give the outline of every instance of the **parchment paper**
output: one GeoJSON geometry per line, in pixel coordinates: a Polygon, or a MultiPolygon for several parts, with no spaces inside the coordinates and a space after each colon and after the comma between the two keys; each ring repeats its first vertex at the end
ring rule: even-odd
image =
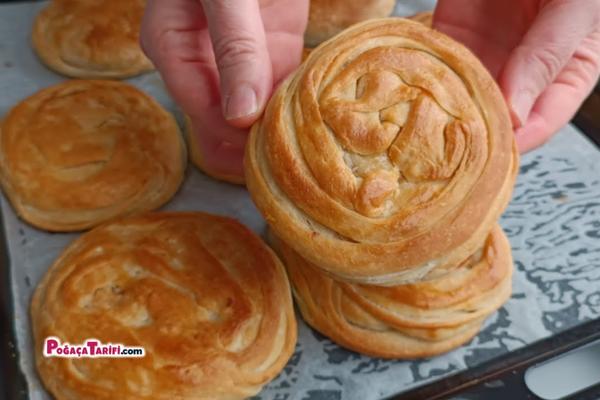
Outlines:
{"type": "MultiPolygon", "coordinates": [[[[369,400],[382,398],[477,364],[588,320],[600,317],[600,152],[573,127],[568,126],[547,145],[523,157],[521,170],[513,200],[501,221],[511,240],[516,267],[513,295],[509,302],[488,320],[480,334],[469,344],[446,355],[423,361],[387,361],[366,357],[342,349],[300,322],[299,341],[294,355],[281,375],[264,389],[257,399],[369,400]]],[[[1,208],[10,256],[11,287],[14,300],[16,333],[21,368],[27,380],[31,399],[48,399],[34,370],[28,310],[31,294],[41,277],[57,255],[77,235],[71,234],[49,234],[32,228],[18,220],[6,200],[1,198],[1,208]]],[[[33,17],[45,3],[20,3],[0,6],[0,116],[20,100],[38,90],[63,79],[40,64],[29,47],[29,33],[33,17]]],[[[216,182],[190,167],[184,185],[174,199],[164,208],[174,210],[201,210],[235,217],[259,233],[263,232],[264,224],[244,188],[216,182]]],[[[157,74],[148,74],[130,81],[158,99],[167,108],[176,111],[157,74]]],[[[432,1],[403,1],[396,11],[405,15],[433,5],[432,1]]]]}

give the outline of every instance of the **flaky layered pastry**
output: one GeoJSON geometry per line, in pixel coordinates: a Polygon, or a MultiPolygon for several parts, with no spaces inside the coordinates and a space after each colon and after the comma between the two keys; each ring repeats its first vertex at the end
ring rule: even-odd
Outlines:
{"type": "Polygon", "coordinates": [[[369,19],[387,17],[392,13],[395,5],[395,0],[310,0],[309,18],[305,34],[305,45],[308,47],[315,47],[325,41],[352,25],[369,19]]]}
{"type": "Polygon", "coordinates": [[[255,203],[276,234],[307,259],[342,280],[365,283],[390,285],[419,280],[434,269],[456,264],[475,252],[497,220],[509,200],[517,171],[518,157],[507,108],[496,83],[476,57],[464,47],[442,34],[413,21],[391,18],[358,24],[315,49],[295,73],[280,86],[270,101],[263,119],[253,126],[246,151],[245,163],[246,183],[255,203]]]}
{"type": "Polygon", "coordinates": [[[276,376],[293,353],[297,334],[290,290],[285,271],[277,257],[256,235],[234,220],[202,213],[151,213],[143,216],[131,217],[98,227],[75,240],[54,263],[36,290],[31,305],[37,368],[46,388],[59,400],[208,399],[242,399],[256,394],[264,384],[276,376]],[[42,343],[47,336],[57,337],[64,343],[79,344],[92,337],[102,342],[145,347],[144,358],[47,358],[42,355],[42,343]]]}
{"type": "Polygon", "coordinates": [[[186,114],[185,119],[185,134],[188,146],[190,161],[205,174],[215,179],[226,182],[238,185],[244,185],[245,182],[243,177],[225,174],[215,171],[208,167],[204,161],[203,152],[206,150],[201,147],[201,143],[198,139],[190,118],[186,114]]]}
{"type": "Polygon", "coordinates": [[[448,273],[418,283],[387,287],[343,283],[330,278],[314,265],[303,258],[290,247],[276,238],[272,238],[273,244],[282,257],[288,271],[296,301],[303,316],[307,323],[342,346],[372,356],[390,358],[412,358],[427,357],[446,352],[470,340],[479,330],[483,320],[502,305],[510,297],[511,289],[512,261],[509,243],[500,227],[496,226],[486,240],[483,247],[448,273]]]}
{"type": "Polygon", "coordinates": [[[117,216],[155,209],[168,201],[174,194],[182,181],[186,163],[185,146],[175,119],[152,98],[132,86],[120,82],[74,80],[44,89],[21,102],[8,113],[0,126],[0,181],[5,193],[19,215],[33,226],[52,231],[69,231],[86,229],[117,216]]]}
{"type": "Polygon", "coordinates": [[[42,61],[53,70],[67,76],[81,78],[123,78],[139,74],[153,69],[153,65],[143,53],[139,44],[139,32],[146,0],[104,0],[100,1],[82,0],[52,0],[46,8],[42,10],[35,20],[32,33],[33,47],[42,61]]]}

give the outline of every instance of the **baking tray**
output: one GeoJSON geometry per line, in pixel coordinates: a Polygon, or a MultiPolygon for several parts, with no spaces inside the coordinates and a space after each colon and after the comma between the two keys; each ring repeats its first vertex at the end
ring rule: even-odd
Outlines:
{"type": "MultiPolygon", "coordinates": [[[[419,361],[386,360],[370,358],[342,349],[300,322],[299,341],[295,353],[282,373],[258,395],[255,399],[294,400],[367,400],[385,398],[443,398],[457,396],[461,398],[535,398],[517,394],[523,383],[515,378],[525,366],[594,339],[600,324],[600,204],[600,151],[573,126],[568,125],[545,146],[524,156],[513,199],[501,222],[510,239],[516,266],[513,295],[507,304],[486,322],[480,334],[468,344],[446,355],[419,361]]],[[[9,399],[47,399],[33,366],[28,310],[30,295],[46,268],[61,250],[77,234],[51,234],[37,231],[18,220],[3,196],[0,200],[0,362],[0,393],[9,399]]],[[[39,63],[29,46],[29,28],[36,13],[44,5],[31,2],[0,4],[0,118],[14,104],[35,91],[62,80],[39,63]]],[[[189,167],[182,189],[165,208],[173,210],[195,209],[233,216],[260,234],[264,231],[264,224],[244,189],[214,181],[189,167]]],[[[179,112],[166,94],[160,78],[154,72],[128,81],[155,97],[181,120],[179,112]]],[[[430,3],[406,0],[398,11],[407,15],[430,3]]],[[[598,387],[580,396],[600,396],[598,387]]]]}

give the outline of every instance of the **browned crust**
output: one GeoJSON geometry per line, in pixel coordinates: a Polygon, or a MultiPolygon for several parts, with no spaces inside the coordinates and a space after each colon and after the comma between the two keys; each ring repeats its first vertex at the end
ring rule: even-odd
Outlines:
{"type": "MultiPolygon", "coordinates": [[[[335,276],[348,281],[378,284],[394,284],[415,280],[433,268],[458,263],[477,249],[508,203],[518,168],[518,154],[506,105],[498,87],[485,68],[469,50],[442,34],[405,19],[382,19],[356,25],[312,52],[296,73],[281,85],[269,103],[264,118],[253,126],[246,149],[245,166],[247,186],[256,205],[274,231],[304,257],[335,276]],[[468,94],[464,105],[479,110],[464,117],[479,119],[483,127],[468,133],[470,142],[465,145],[465,157],[440,196],[434,201],[403,208],[389,217],[373,218],[362,215],[329,194],[327,190],[338,190],[336,178],[332,177],[326,186],[318,183],[344,166],[339,164],[316,171],[307,163],[306,156],[318,157],[333,165],[332,153],[322,154],[325,143],[316,138],[313,150],[301,149],[298,144],[301,135],[326,139],[327,132],[315,96],[323,79],[334,79],[337,75],[353,73],[344,63],[345,57],[355,57],[368,42],[371,49],[380,36],[388,44],[393,36],[402,44],[406,37],[413,43],[419,43],[420,51],[432,55],[449,67],[462,81],[468,94]]],[[[377,61],[385,68],[385,58],[379,55],[377,61]]]]}
{"type": "Polygon", "coordinates": [[[327,40],[352,25],[369,19],[387,17],[392,13],[395,5],[395,0],[363,0],[359,1],[337,0],[311,0],[310,3],[308,24],[305,33],[305,43],[310,47],[314,47],[327,40]]]}
{"type": "Polygon", "coordinates": [[[81,236],[69,245],[51,267],[35,291],[31,305],[31,313],[37,368],[44,384],[55,398],[62,400],[121,399],[242,399],[256,394],[262,386],[278,374],[294,351],[297,333],[290,289],[284,267],[272,251],[251,231],[233,219],[197,212],[161,212],[126,218],[99,227],[81,236]],[[146,354],[143,358],[97,359],[46,358],[42,354],[43,340],[49,336],[57,336],[61,341],[77,344],[91,338],[145,348],[146,354]]]}
{"type": "Polygon", "coordinates": [[[72,80],[39,91],[18,104],[7,114],[0,127],[0,184],[19,216],[32,225],[49,231],[75,231],[90,228],[115,217],[156,209],[167,202],[177,191],[183,179],[187,158],[184,141],[174,117],[152,98],[134,87],[123,82],[72,80]]]}

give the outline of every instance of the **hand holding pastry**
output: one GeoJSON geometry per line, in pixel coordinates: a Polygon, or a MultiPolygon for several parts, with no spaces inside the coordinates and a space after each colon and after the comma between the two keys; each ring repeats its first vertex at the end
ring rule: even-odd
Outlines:
{"type": "Polygon", "coordinates": [[[265,0],[211,1],[175,0],[171,1],[149,1],[142,25],[141,39],[143,48],[162,75],[172,96],[190,117],[205,167],[216,175],[242,177],[242,157],[247,133],[246,128],[258,118],[275,85],[291,71],[300,62],[303,32],[307,21],[308,1],[288,0],[269,1],[265,0]]]}
{"type": "Polygon", "coordinates": [[[481,0],[440,0],[435,12],[434,24],[436,28],[462,42],[475,52],[497,80],[512,111],[517,140],[520,150],[524,152],[540,145],[571,119],[600,76],[600,1],[526,0],[511,0],[507,2],[497,2],[481,0]]]}
{"type": "Polygon", "coordinates": [[[297,252],[333,276],[345,281],[385,285],[405,283],[423,278],[433,269],[453,264],[474,253],[508,203],[517,169],[518,159],[509,113],[499,89],[486,69],[470,51],[450,38],[413,21],[392,18],[369,21],[355,25],[315,49],[299,68],[279,87],[270,101],[263,118],[253,126],[246,151],[246,185],[257,207],[277,235],[297,252]]]}

